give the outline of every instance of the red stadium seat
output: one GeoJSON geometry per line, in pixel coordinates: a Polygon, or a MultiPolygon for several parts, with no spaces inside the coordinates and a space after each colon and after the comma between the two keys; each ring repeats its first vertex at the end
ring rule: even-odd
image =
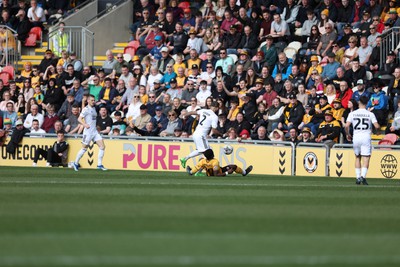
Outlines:
{"type": "Polygon", "coordinates": [[[9,85],[10,75],[8,72],[1,72],[0,74],[0,78],[3,82],[5,86],[8,86],[9,85]]]}
{"type": "Polygon", "coordinates": [[[140,44],[140,42],[135,40],[134,40],[130,42],[129,42],[127,46],[128,47],[133,47],[137,50],[139,48],[140,44]]]}
{"type": "Polygon", "coordinates": [[[42,36],[42,29],[39,27],[33,27],[32,29],[31,27],[30,33],[32,33],[36,34],[36,36],[37,40],[41,40],[42,36]]]}
{"type": "Polygon", "coordinates": [[[38,41],[41,43],[42,39],[42,29],[39,27],[34,27],[30,30],[28,38],[25,41],[25,46],[33,47],[36,46],[38,41]]]}
{"type": "Polygon", "coordinates": [[[29,35],[27,39],[25,41],[24,45],[29,47],[33,47],[36,46],[36,40],[37,42],[36,34],[32,33],[29,33],[29,35]]]}
{"type": "Polygon", "coordinates": [[[377,143],[380,145],[394,145],[398,139],[398,136],[395,134],[387,134],[377,143]]]}
{"type": "Polygon", "coordinates": [[[182,2],[178,4],[178,7],[182,9],[183,10],[189,8],[190,10],[190,2],[182,2]]]}
{"type": "Polygon", "coordinates": [[[15,71],[13,66],[9,65],[4,67],[3,66],[2,72],[5,72],[10,74],[10,78],[13,79],[14,79],[14,77],[15,71]]]}
{"type": "Polygon", "coordinates": [[[136,48],[128,46],[124,48],[124,54],[128,54],[131,55],[132,59],[133,57],[136,53],[136,48]]]}

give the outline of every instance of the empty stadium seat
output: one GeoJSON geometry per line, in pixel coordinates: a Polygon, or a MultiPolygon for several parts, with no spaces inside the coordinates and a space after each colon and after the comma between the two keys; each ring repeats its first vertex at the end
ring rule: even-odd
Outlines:
{"type": "MultiPolygon", "coordinates": [[[[392,133],[390,134],[386,134],[378,143],[378,145],[382,145],[389,146],[394,145],[398,139],[398,136],[396,134],[392,134],[392,133]]],[[[384,148],[387,149],[391,149],[389,148],[384,148]]]]}
{"type": "Polygon", "coordinates": [[[30,33],[32,33],[36,34],[36,36],[37,40],[41,40],[42,36],[42,29],[39,27],[33,27],[32,29],[31,27],[30,33]]]}
{"type": "Polygon", "coordinates": [[[182,9],[183,10],[187,8],[190,8],[190,2],[182,2],[178,4],[178,7],[182,9]]]}
{"type": "Polygon", "coordinates": [[[33,47],[36,46],[36,40],[37,42],[36,34],[32,33],[29,33],[29,35],[25,41],[24,45],[29,47],[33,47]]]}
{"type": "Polygon", "coordinates": [[[284,52],[287,58],[295,60],[294,59],[295,57],[297,52],[295,48],[289,47],[288,47],[284,49],[284,52]]]}
{"type": "Polygon", "coordinates": [[[366,79],[368,80],[372,80],[373,76],[373,75],[370,71],[366,71],[366,79]]]}
{"type": "Polygon", "coordinates": [[[235,64],[237,62],[238,58],[238,56],[234,54],[229,54],[228,56],[232,58],[235,64]]]}
{"type": "Polygon", "coordinates": [[[6,72],[10,74],[10,79],[14,79],[15,70],[13,66],[9,65],[4,67],[3,66],[2,72],[6,72]]]}
{"type": "Polygon", "coordinates": [[[132,58],[133,57],[129,54],[123,54],[123,57],[126,62],[129,62],[132,58]]]}
{"type": "Polygon", "coordinates": [[[288,47],[293,48],[296,50],[296,54],[302,47],[302,44],[301,43],[297,41],[294,41],[290,43],[289,42],[288,47]]]}
{"type": "Polygon", "coordinates": [[[140,46],[140,42],[135,40],[131,41],[130,41],[127,46],[128,47],[133,47],[137,50],[140,46]]]}
{"type": "Polygon", "coordinates": [[[32,47],[36,46],[39,41],[40,45],[42,41],[42,29],[39,27],[34,27],[30,30],[28,38],[25,41],[25,46],[29,46],[32,47]]]}
{"type": "Polygon", "coordinates": [[[136,53],[136,48],[128,46],[124,48],[124,52],[123,53],[125,54],[129,54],[132,58],[136,53]]]}

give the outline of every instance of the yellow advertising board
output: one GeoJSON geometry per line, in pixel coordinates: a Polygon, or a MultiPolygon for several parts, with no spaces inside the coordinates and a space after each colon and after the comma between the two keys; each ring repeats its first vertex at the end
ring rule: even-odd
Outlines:
{"type": "MultiPolygon", "coordinates": [[[[400,179],[399,163],[400,157],[400,150],[380,149],[373,149],[370,161],[370,165],[368,171],[367,177],[372,178],[400,179]]],[[[334,148],[331,150],[330,163],[330,176],[335,177],[346,177],[355,178],[355,169],[354,165],[355,161],[355,157],[354,152],[352,148],[334,148]]]]}
{"type": "MultiPolygon", "coordinates": [[[[182,142],[181,140],[165,142],[161,141],[155,141],[123,139],[104,139],[106,147],[103,163],[107,169],[130,170],[169,171],[184,171],[180,164],[179,158],[187,155],[195,149],[194,142],[182,142]]],[[[253,173],[258,174],[291,175],[291,170],[292,148],[288,146],[244,144],[238,144],[230,143],[234,149],[232,155],[225,155],[223,152],[224,143],[211,143],[216,158],[220,161],[220,165],[236,164],[241,167],[245,168],[250,165],[254,166],[253,173]]],[[[32,138],[26,137],[18,147],[14,156],[6,153],[5,145],[2,147],[0,153],[0,166],[32,166],[35,149],[39,147],[46,149],[53,144],[55,139],[49,138],[32,138]]],[[[81,168],[96,168],[97,164],[98,146],[92,144],[80,161],[81,168]]],[[[81,148],[80,139],[74,139],[68,138],[69,147],[68,161],[74,161],[76,155],[81,148]]],[[[200,157],[198,157],[188,160],[187,165],[194,166],[200,157]]],[[[45,161],[40,159],[37,166],[45,166],[45,161]]]]}
{"type": "Polygon", "coordinates": [[[295,158],[296,164],[296,175],[301,176],[326,176],[326,147],[318,147],[296,146],[296,154],[295,158]]]}

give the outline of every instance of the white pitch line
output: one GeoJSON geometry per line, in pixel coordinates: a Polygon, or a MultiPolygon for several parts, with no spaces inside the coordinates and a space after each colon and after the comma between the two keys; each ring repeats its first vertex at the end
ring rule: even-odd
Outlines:
{"type": "MultiPolygon", "coordinates": [[[[185,186],[189,185],[198,186],[226,186],[249,187],[304,187],[327,188],[360,188],[364,186],[348,185],[323,185],[311,184],[307,185],[293,184],[276,184],[244,183],[212,183],[204,182],[202,183],[194,182],[193,183],[189,182],[140,182],[104,181],[59,181],[55,180],[49,181],[27,180],[1,180],[0,184],[67,184],[76,185],[74,184],[83,185],[170,185],[185,186]]],[[[399,187],[384,185],[370,185],[366,188],[399,188],[399,187]]]]}
{"type": "Polygon", "coordinates": [[[131,266],[136,265],[175,265],[179,266],[202,265],[215,265],[219,264],[240,265],[298,265],[354,264],[372,264],[379,265],[387,263],[392,264],[400,264],[400,256],[359,256],[355,255],[343,256],[339,255],[319,256],[291,256],[287,255],[283,256],[237,256],[233,255],[225,256],[150,256],[81,256],[73,256],[62,255],[58,256],[51,256],[47,257],[43,256],[23,257],[0,257],[0,266],[12,266],[17,265],[32,266],[51,265],[74,266],[96,266],[109,265],[118,266],[127,265],[131,266]]]}

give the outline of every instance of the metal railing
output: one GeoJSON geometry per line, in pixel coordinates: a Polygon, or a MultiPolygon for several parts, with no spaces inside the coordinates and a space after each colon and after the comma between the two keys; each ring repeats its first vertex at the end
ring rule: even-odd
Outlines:
{"type": "MultiPolygon", "coordinates": [[[[88,30],[87,28],[78,26],[64,26],[64,32],[68,41],[68,45],[67,52],[75,51],[78,59],[82,61],[83,65],[86,65],[91,62],[93,66],[94,54],[94,33],[88,30]]],[[[57,47],[57,39],[59,35],[59,26],[49,33],[49,37],[48,48],[53,50],[56,55],[61,56],[60,48],[57,47]]]]}
{"type": "Polygon", "coordinates": [[[90,23],[98,18],[102,17],[105,14],[116,8],[118,6],[127,1],[133,1],[131,0],[121,0],[113,4],[112,4],[109,6],[104,10],[98,13],[98,14],[86,21],[86,25],[89,25],[90,23]]]}
{"type": "Polygon", "coordinates": [[[380,53],[380,66],[382,67],[386,60],[386,57],[391,50],[396,50],[399,45],[400,41],[400,27],[393,27],[388,30],[381,35],[382,39],[380,53]]]}
{"type": "Polygon", "coordinates": [[[9,27],[5,25],[0,25],[1,29],[5,31],[5,40],[3,40],[0,44],[1,48],[2,48],[1,52],[0,65],[4,66],[11,65],[15,67],[17,64],[18,60],[20,56],[20,46],[18,42],[18,40],[16,36],[16,31],[9,27]]]}
{"type": "Polygon", "coordinates": [[[71,9],[60,17],[54,21],[53,25],[57,24],[62,21],[67,17],[76,12],[80,9],[85,6],[89,3],[94,1],[96,0],[88,0],[71,9]]]}

